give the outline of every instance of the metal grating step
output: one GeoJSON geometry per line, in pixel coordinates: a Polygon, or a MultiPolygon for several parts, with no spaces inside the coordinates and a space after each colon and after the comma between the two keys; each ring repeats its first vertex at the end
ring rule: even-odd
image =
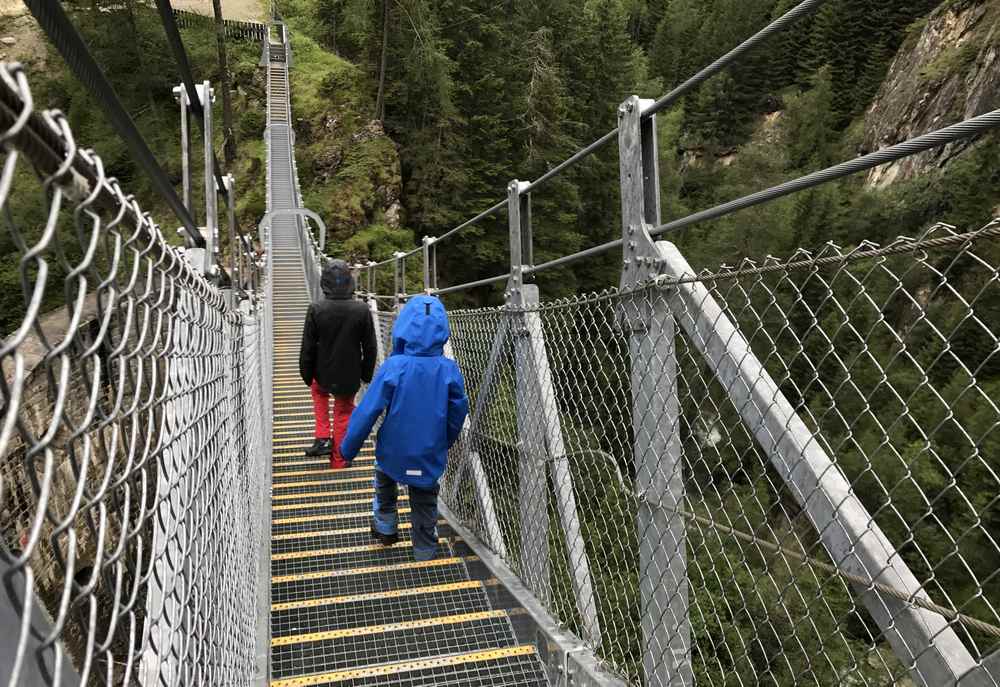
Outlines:
{"type": "Polygon", "coordinates": [[[282,494],[272,495],[272,506],[281,505],[288,505],[303,506],[313,502],[354,503],[360,498],[371,499],[374,489],[370,487],[338,492],[322,491],[303,493],[282,494]]]}
{"type": "MultiPolygon", "coordinates": [[[[304,554],[322,551],[359,547],[376,543],[370,532],[370,524],[362,527],[345,530],[335,529],[327,529],[320,532],[298,532],[288,533],[272,536],[272,556],[298,554],[304,554]]],[[[400,543],[409,542],[410,528],[410,523],[402,523],[399,527],[398,535],[400,543]]]]}
{"type": "Polygon", "coordinates": [[[371,475],[361,476],[353,476],[338,480],[331,480],[315,478],[299,478],[294,481],[273,484],[273,494],[277,496],[310,493],[333,493],[353,490],[372,484],[372,479],[371,475]]]}
{"type": "Polygon", "coordinates": [[[292,471],[276,472],[273,477],[274,486],[278,487],[306,480],[320,484],[342,482],[358,482],[363,479],[368,481],[372,479],[374,468],[372,463],[332,470],[328,466],[324,468],[301,469],[292,471]]]}
{"type": "MultiPolygon", "coordinates": [[[[413,561],[412,548],[407,540],[386,548],[376,544],[366,544],[357,546],[315,551],[272,554],[272,576],[277,577],[315,572],[377,566],[413,561]]],[[[449,555],[446,545],[439,544],[437,556],[445,556],[449,555]]]]}
{"type": "Polygon", "coordinates": [[[329,570],[283,577],[277,576],[272,578],[272,603],[277,604],[295,601],[342,596],[353,594],[374,593],[467,581],[469,577],[465,559],[449,555],[431,561],[419,562],[408,560],[396,563],[383,564],[337,571],[329,570]]]}
{"type": "MultiPolygon", "coordinates": [[[[326,516],[336,516],[357,513],[363,510],[370,516],[372,501],[371,496],[335,501],[326,501],[318,499],[311,499],[298,502],[280,502],[272,505],[272,515],[275,521],[291,518],[326,516]]],[[[400,494],[398,504],[400,509],[407,508],[408,495],[400,494]]]]}
{"type": "MultiPolygon", "coordinates": [[[[323,467],[328,467],[329,461],[327,457],[308,457],[303,455],[303,460],[292,461],[272,462],[272,471],[275,475],[284,474],[305,469],[317,469],[323,467]]],[[[307,444],[301,447],[302,449],[311,444],[307,444]]]]}
{"type": "MultiPolygon", "coordinates": [[[[341,527],[345,530],[362,529],[369,527],[372,520],[370,502],[368,510],[362,512],[354,511],[346,513],[319,515],[312,514],[305,516],[281,517],[283,513],[275,513],[272,522],[272,534],[276,536],[311,532],[317,534],[341,527]]],[[[399,519],[401,523],[408,523],[410,516],[410,508],[404,504],[399,505],[399,519]]]]}
{"type": "Polygon", "coordinates": [[[462,581],[453,583],[407,589],[396,589],[385,592],[320,598],[272,605],[272,637],[277,637],[427,619],[431,618],[489,611],[492,605],[481,581],[462,581]]]}
{"type": "MultiPolygon", "coordinates": [[[[272,462],[273,471],[277,472],[300,469],[300,466],[311,466],[316,460],[321,460],[324,465],[329,465],[329,458],[325,456],[319,458],[306,456],[304,452],[306,447],[312,444],[313,440],[310,436],[308,443],[291,450],[284,446],[272,448],[274,453],[279,451],[283,454],[274,458],[272,462]]],[[[352,462],[353,467],[369,466],[373,468],[375,461],[374,456],[362,456],[358,455],[352,462]]]]}
{"type": "Polygon", "coordinates": [[[535,647],[525,645],[444,657],[438,657],[404,663],[333,672],[294,679],[273,681],[270,687],[386,687],[390,685],[404,687],[541,687],[547,684],[535,647]]]}
{"type": "Polygon", "coordinates": [[[289,676],[340,670],[348,668],[406,661],[432,656],[438,656],[509,647],[516,644],[508,616],[505,611],[486,611],[382,625],[276,638],[272,639],[272,675],[278,679],[289,676]]]}

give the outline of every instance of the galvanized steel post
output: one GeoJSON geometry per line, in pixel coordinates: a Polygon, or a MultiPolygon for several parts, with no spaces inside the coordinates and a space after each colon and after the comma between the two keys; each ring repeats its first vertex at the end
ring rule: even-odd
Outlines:
{"type": "Polygon", "coordinates": [[[234,287],[242,288],[241,273],[242,275],[242,251],[238,250],[237,245],[237,227],[235,215],[235,182],[232,174],[228,174],[223,178],[226,186],[226,192],[228,199],[227,214],[230,249],[230,259],[231,277],[234,287]]]}
{"type": "Polygon", "coordinates": [[[209,81],[204,81],[198,88],[204,115],[203,123],[204,145],[205,202],[206,210],[205,235],[206,246],[204,270],[207,276],[214,276],[216,259],[219,250],[218,241],[217,216],[217,190],[214,172],[214,157],[212,119],[212,104],[214,97],[214,93],[209,81]]]}
{"type": "MultiPolygon", "coordinates": [[[[680,432],[674,321],[667,302],[658,292],[638,291],[631,299],[624,299],[622,316],[630,334],[633,443],[636,493],[642,495],[638,508],[640,623],[642,631],[643,674],[648,687],[688,687],[694,683],[691,661],[685,522],[678,511],[684,504],[684,487],[680,432]]],[[[659,274],[663,264],[664,243],[653,243],[648,230],[660,224],[659,175],[655,117],[642,118],[642,110],[654,102],[633,96],[619,107],[619,141],[622,218],[623,266],[620,287],[624,292],[659,274]]]]}
{"type": "Polygon", "coordinates": [[[189,124],[190,104],[186,88],[182,85],[173,88],[173,93],[180,106],[181,122],[181,152],[182,174],[182,202],[194,219],[196,217],[191,198],[192,192],[190,123],[189,124]]]}
{"type": "Polygon", "coordinates": [[[395,307],[397,311],[402,307],[406,288],[405,283],[405,252],[395,252],[393,257],[394,275],[394,291],[395,307]]]}
{"type": "Polygon", "coordinates": [[[425,236],[422,241],[423,271],[424,289],[426,293],[430,294],[437,286],[436,254],[435,237],[425,236]]]}
{"type": "Polygon", "coordinates": [[[530,307],[539,304],[538,286],[524,283],[523,273],[533,254],[529,202],[525,189],[528,184],[514,180],[508,186],[508,210],[511,268],[507,294],[514,342],[516,385],[516,415],[522,453],[519,463],[520,515],[523,572],[527,583],[543,601],[551,600],[548,500],[549,484],[547,465],[551,464],[551,478],[571,572],[576,604],[582,623],[584,637],[591,646],[600,646],[601,635],[587,552],[584,544],[556,394],[546,346],[541,315],[530,307]]]}

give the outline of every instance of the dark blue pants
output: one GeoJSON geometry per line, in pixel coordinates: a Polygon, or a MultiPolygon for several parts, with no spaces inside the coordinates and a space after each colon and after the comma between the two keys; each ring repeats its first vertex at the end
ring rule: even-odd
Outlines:
{"type": "MultiPolygon", "coordinates": [[[[437,500],[439,488],[436,484],[431,490],[408,486],[411,521],[411,538],[413,545],[415,560],[422,561],[433,559],[437,551],[438,537],[436,526],[438,518],[437,500]]],[[[396,533],[398,528],[398,513],[397,509],[398,485],[392,478],[376,468],[374,482],[375,493],[373,505],[374,526],[380,533],[390,535],[396,533]]]]}

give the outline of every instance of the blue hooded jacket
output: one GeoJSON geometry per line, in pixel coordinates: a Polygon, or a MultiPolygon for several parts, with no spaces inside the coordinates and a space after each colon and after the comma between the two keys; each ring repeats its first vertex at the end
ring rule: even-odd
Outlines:
{"type": "Polygon", "coordinates": [[[399,314],[393,328],[393,353],[377,371],[361,402],[352,414],[347,433],[340,447],[341,454],[347,461],[354,458],[379,417],[386,412],[376,440],[376,466],[395,481],[421,488],[432,488],[444,472],[449,447],[457,440],[468,412],[468,404],[462,376],[455,362],[443,356],[443,348],[451,333],[443,304],[433,296],[418,296],[410,300],[399,314]]]}

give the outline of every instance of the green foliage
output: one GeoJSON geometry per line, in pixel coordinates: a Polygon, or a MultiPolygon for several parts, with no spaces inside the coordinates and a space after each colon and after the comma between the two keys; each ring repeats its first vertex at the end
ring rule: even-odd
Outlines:
{"type": "Polygon", "coordinates": [[[948,47],[934,60],[925,67],[920,73],[920,77],[930,85],[934,84],[948,77],[969,67],[975,60],[982,46],[978,41],[969,40],[957,45],[948,47]]]}

